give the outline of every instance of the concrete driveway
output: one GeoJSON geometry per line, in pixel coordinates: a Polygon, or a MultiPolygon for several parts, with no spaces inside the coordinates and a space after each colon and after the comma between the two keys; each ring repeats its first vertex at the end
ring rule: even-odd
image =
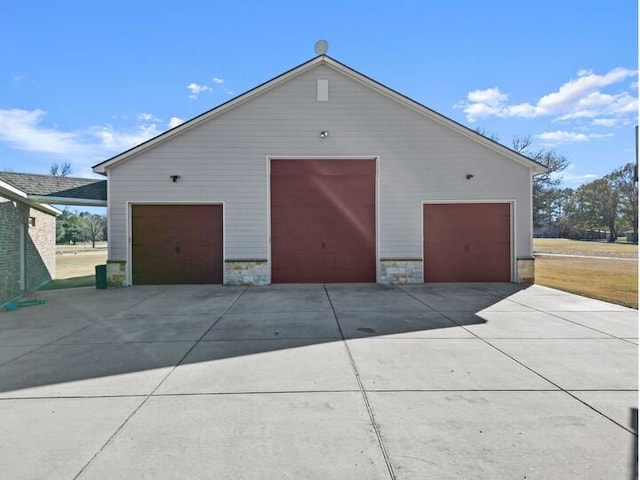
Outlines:
{"type": "Polygon", "coordinates": [[[503,479],[634,479],[637,438],[632,412],[637,405],[638,311],[537,286],[523,287],[511,284],[435,284],[399,287],[356,285],[277,285],[266,287],[181,286],[135,287],[118,290],[77,289],[36,293],[49,303],[0,313],[0,466],[3,478],[259,479],[503,479]]]}

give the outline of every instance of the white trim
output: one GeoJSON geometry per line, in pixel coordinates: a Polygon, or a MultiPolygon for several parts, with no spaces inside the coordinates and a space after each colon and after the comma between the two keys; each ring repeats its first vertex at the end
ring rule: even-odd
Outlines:
{"type": "Polygon", "coordinates": [[[533,222],[533,210],[534,204],[533,206],[534,201],[533,194],[533,178],[529,178],[529,192],[530,206],[528,214],[529,219],[528,248],[527,256],[533,257],[533,231],[534,227],[533,222]]]}
{"type": "Polygon", "coordinates": [[[1,180],[0,181],[0,194],[4,193],[11,194],[15,196],[19,197],[25,200],[27,200],[27,194],[24,192],[1,180]]]}
{"type": "Polygon", "coordinates": [[[14,201],[18,201],[28,205],[29,206],[48,214],[56,216],[60,215],[62,212],[47,203],[42,203],[35,201],[33,197],[5,182],[0,180],[0,195],[14,201]]]}
{"type": "Polygon", "coordinates": [[[423,275],[422,282],[425,282],[424,278],[426,270],[425,266],[424,249],[424,206],[430,204],[450,205],[455,204],[487,204],[489,203],[510,204],[510,274],[511,282],[517,282],[517,267],[516,262],[517,258],[516,251],[516,214],[515,216],[517,200],[513,198],[511,199],[474,199],[456,200],[452,199],[442,200],[422,200],[420,207],[420,219],[421,251],[420,256],[422,260],[422,267],[423,275]]]}
{"type": "MultiPolygon", "coordinates": [[[[111,182],[107,174],[107,182],[106,186],[107,196],[107,213],[106,217],[107,225],[107,248],[108,246],[107,258],[110,260],[123,260],[121,259],[114,259],[112,256],[112,252],[113,242],[111,241],[112,237],[112,225],[111,216],[112,208],[111,197],[112,199],[111,190],[111,182]]],[[[127,223],[127,219],[125,217],[125,224],[127,223]]],[[[127,246],[129,242],[127,240],[126,244],[127,246]]],[[[127,225],[124,227],[127,228],[127,225]]],[[[126,277],[125,282],[126,284],[126,277]]],[[[129,238],[129,236],[126,237],[129,238]]]]}
{"type": "Polygon", "coordinates": [[[350,155],[334,155],[328,156],[314,155],[310,156],[298,155],[293,156],[281,155],[266,155],[266,174],[267,232],[267,257],[270,279],[269,283],[272,283],[272,253],[271,230],[271,161],[276,160],[359,160],[371,160],[375,161],[375,208],[375,231],[376,279],[376,283],[380,283],[380,223],[379,219],[380,211],[379,205],[380,185],[380,155],[362,155],[358,156],[350,155]]]}
{"type": "Polygon", "coordinates": [[[62,197],[46,195],[33,195],[29,194],[28,199],[39,203],[44,202],[51,204],[71,205],[103,207],[107,207],[107,200],[86,199],[66,197],[62,197]]]}
{"type": "Polygon", "coordinates": [[[222,250],[222,260],[223,276],[222,280],[224,285],[224,268],[226,257],[226,207],[224,201],[167,201],[163,200],[155,201],[150,200],[138,201],[132,200],[126,202],[126,228],[128,241],[126,243],[126,274],[125,285],[129,286],[133,286],[132,279],[132,206],[137,205],[222,205],[222,227],[223,231],[222,250]]]}

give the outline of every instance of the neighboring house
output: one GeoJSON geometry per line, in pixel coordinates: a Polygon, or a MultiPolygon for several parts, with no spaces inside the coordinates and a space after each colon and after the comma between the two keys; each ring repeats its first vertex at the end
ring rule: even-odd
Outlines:
{"type": "Polygon", "coordinates": [[[109,253],[108,274],[112,284],[192,283],[265,284],[280,282],[356,282],[409,283],[463,281],[529,282],[533,281],[531,176],[545,171],[543,166],[433,111],[325,55],[321,55],[161,135],[93,167],[108,178],[109,253]]]}
{"type": "Polygon", "coordinates": [[[55,249],[56,239],[56,218],[61,212],[48,203],[79,205],[89,205],[102,206],[106,205],[106,182],[102,180],[58,177],[9,172],[0,172],[0,304],[17,296],[26,291],[35,289],[54,278],[56,273],[55,249]]]}

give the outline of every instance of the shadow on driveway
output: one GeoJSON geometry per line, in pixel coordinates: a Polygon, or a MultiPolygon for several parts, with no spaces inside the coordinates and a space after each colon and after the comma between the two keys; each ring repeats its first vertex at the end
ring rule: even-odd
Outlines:
{"type": "MultiPolygon", "coordinates": [[[[37,292],[37,297],[49,300],[45,305],[0,313],[0,390],[5,396],[149,394],[175,366],[215,361],[333,343],[333,348],[310,350],[308,356],[296,351],[299,360],[315,366],[307,372],[312,375],[326,369],[348,367],[341,339],[383,338],[387,339],[456,338],[474,338],[463,327],[487,322],[474,312],[504,303],[509,295],[521,290],[521,286],[509,284],[439,285],[401,288],[376,285],[275,285],[267,287],[181,286],[154,286],[112,290],[77,289],[53,292],[37,292]],[[97,381],[109,376],[106,382],[97,381]]],[[[289,354],[276,361],[285,369],[283,362],[296,359],[296,354],[289,354]]],[[[337,388],[355,388],[352,381],[337,388]]],[[[286,371],[272,373],[286,376],[286,371]]]]}

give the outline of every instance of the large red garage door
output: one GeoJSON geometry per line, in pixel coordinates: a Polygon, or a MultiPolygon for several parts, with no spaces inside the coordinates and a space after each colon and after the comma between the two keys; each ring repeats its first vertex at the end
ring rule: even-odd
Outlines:
{"type": "Polygon", "coordinates": [[[477,204],[424,204],[423,216],[424,260],[424,274],[425,282],[511,282],[511,234],[510,203],[479,203],[477,204]]]}
{"type": "Polygon", "coordinates": [[[132,264],[133,284],[199,284],[222,283],[223,257],[223,226],[222,205],[132,205],[132,264]]]}
{"type": "Polygon", "coordinates": [[[376,166],[374,160],[273,160],[271,164],[271,228],[272,250],[272,282],[305,283],[376,282],[375,219],[375,184],[376,166]]]}

